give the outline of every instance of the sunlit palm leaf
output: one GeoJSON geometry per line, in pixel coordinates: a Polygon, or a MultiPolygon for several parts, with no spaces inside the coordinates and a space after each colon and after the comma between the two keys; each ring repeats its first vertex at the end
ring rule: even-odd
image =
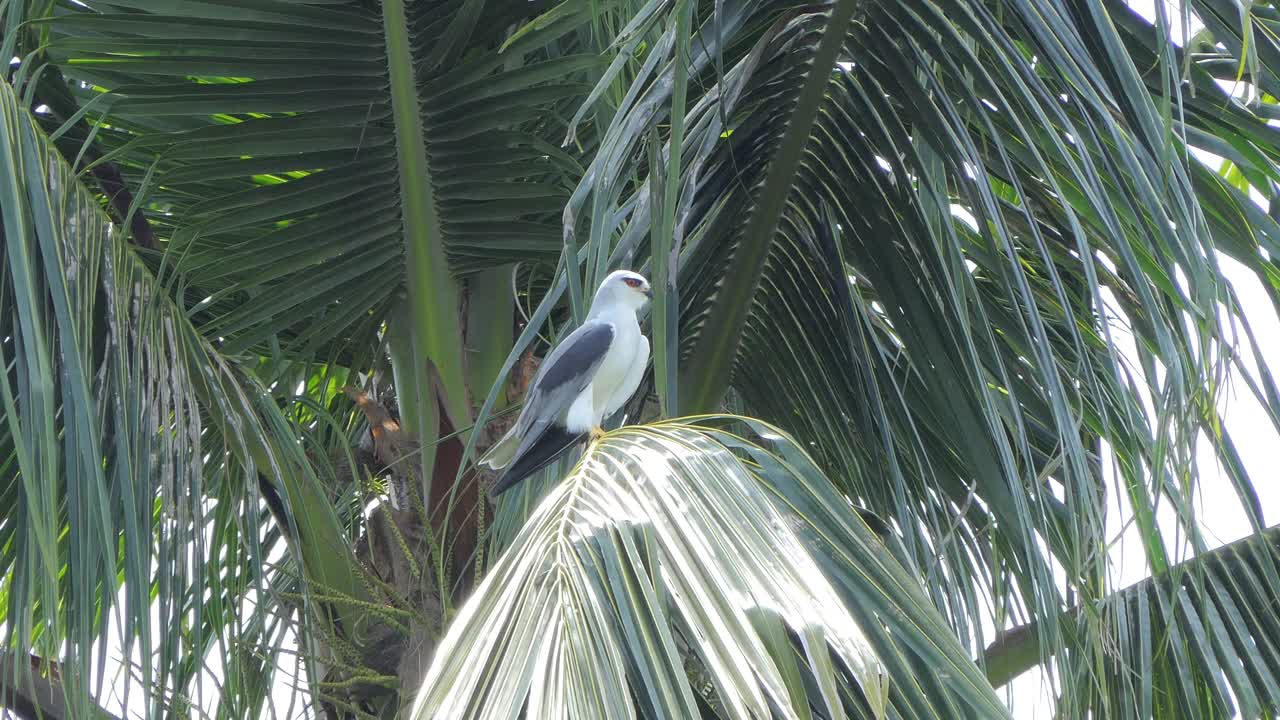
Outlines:
{"type": "Polygon", "coordinates": [[[452,625],[440,647],[414,711],[416,718],[512,717],[525,707],[530,717],[844,717],[1001,717],[1004,711],[961,648],[947,637],[940,619],[911,578],[792,441],[766,425],[725,417],[708,417],[689,424],[677,421],[619,429],[591,448],[566,479],[549,492],[452,625]],[[757,445],[730,431],[737,429],[765,444],[757,445]]]}

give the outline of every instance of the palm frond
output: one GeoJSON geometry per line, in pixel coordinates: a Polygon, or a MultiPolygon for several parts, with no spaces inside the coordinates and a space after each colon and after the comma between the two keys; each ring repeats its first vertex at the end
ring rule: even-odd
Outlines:
{"type": "Polygon", "coordinates": [[[728,416],[620,428],[592,447],[565,480],[550,491],[456,619],[439,647],[414,710],[414,717],[508,717],[524,710],[535,717],[888,717],[1002,717],[1004,711],[961,648],[948,638],[940,619],[912,579],[793,442],[769,426],[728,416]]]}
{"type": "MultiPolygon", "coordinates": [[[[613,264],[647,265],[658,282],[654,385],[665,410],[719,399],[788,429],[815,460],[779,440],[762,452],[711,421],[618,432],[557,486],[558,470],[499,505],[489,548],[511,548],[493,570],[521,587],[491,581],[455,629],[473,664],[439,654],[422,706],[573,709],[588,700],[519,686],[565,657],[585,672],[539,688],[591,689],[620,713],[732,715],[745,708],[810,715],[871,712],[877,683],[853,672],[864,652],[887,678],[889,715],[984,715],[990,694],[968,664],[1001,629],[1025,624],[1061,686],[1060,715],[1215,717],[1231,711],[1275,715],[1277,666],[1266,636],[1273,619],[1253,606],[1280,597],[1272,543],[1260,543],[1237,566],[1178,562],[1207,548],[1197,516],[1199,438],[1215,452],[1255,533],[1265,530],[1263,509],[1219,409],[1229,371],[1240,371],[1278,428],[1280,396],[1218,259],[1224,253],[1254,272],[1280,308],[1280,129],[1275,128],[1279,21],[1273,7],[1192,0],[1185,10],[1208,28],[1181,48],[1162,4],[1150,23],[1116,0],[583,2],[90,0],[0,6],[22,100],[6,95],[5,284],[0,284],[5,422],[0,424],[0,500],[25,509],[0,523],[6,609],[12,642],[92,648],[116,573],[125,578],[128,634],[144,646],[207,648],[220,631],[265,649],[280,637],[273,624],[232,618],[251,586],[325,587],[324,608],[351,617],[365,588],[346,562],[359,493],[329,493],[317,478],[359,425],[334,388],[391,359],[405,425],[418,435],[423,468],[458,431],[470,453],[472,403],[497,375],[478,422],[498,405],[506,375],[563,309],[579,320],[587,289],[613,264]],[[817,631],[763,587],[751,591],[779,607],[715,595],[756,675],[728,673],[706,608],[662,585],[662,572],[694,586],[687,551],[654,487],[675,487],[688,508],[713,496],[675,477],[703,469],[689,446],[715,454],[719,505],[697,517],[734,553],[695,566],[723,581],[752,576],[744,538],[799,538],[761,552],[820,566],[829,588],[805,598],[854,621],[817,631]],[[121,168],[157,247],[127,249],[19,107],[49,107],[37,120],[79,169],[121,168]],[[179,569],[181,553],[129,555],[156,534],[168,545],[205,540],[250,547],[174,584],[162,639],[146,638],[151,568],[179,569]],[[1120,596],[1107,561],[1106,507],[1123,496],[1153,573],[1179,580],[1120,596]],[[290,559],[312,586],[255,568],[284,531],[311,536],[290,559]],[[531,318],[513,345],[505,278],[531,281],[531,318]],[[284,526],[260,528],[256,468],[285,496],[284,526]],[[224,575],[223,596],[189,639],[171,630],[224,575]],[[844,498],[888,519],[891,554],[867,538],[844,498]],[[562,643],[587,638],[630,662],[619,672],[562,643]],[[568,536],[523,525],[531,510],[538,524],[569,516],[568,536]],[[669,459],[653,469],[633,462],[647,442],[669,459]],[[619,484],[611,470],[662,476],[638,488],[619,484]],[[519,625],[542,602],[562,624],[519,625]],[[920,666],[957,667],[944,681],[920,680],[920,666]],[[504,294],[491,313],[474,303],[482,287],[504,294]],[[1195,159],[1198,150],[1224,158],[1218,172],[1195,159]],[[279,407],[300,386],[306,397],[284,414],[279,407]],[[1156,519],[1172,506],[1176,533],[1156,519]],[[459,329],[459,308],[482,328],[459,329]],[[1117,349],[1132,337],[1134,364],[1117,349]]],[[[159,696],[194,681],[192,666],[164,664],[147,683],[159,696]]],[[[256,712],[264,689],[248,681],[226,695],[233,712],[256,712]]],[[[227,666],[248,679],[267,664],[243,654],[227,666]]],[[[428,488],[451,514],[460,486],[428,488]]]]}
{"type": "Polygon", "coordinates": [[[86,116],[103,124],[95,140],[138,176],[154,173],[145,201],[165,211],[156,217],[190,287],[188,294],[204,332],[232,354],[281,336],[290,352],[325,355],[330,345],[373,345],[373,334],[415,269],[414,250],[449,258],[453,270],[463,273],[515,261],[554,261],[559,251],[558,208],[580,169],[572,157],[544,140],[563,133],[546,111],[584,92],[583,73],[598,63],[591,55],[543,52],[546,42],[572,32],[588,19],[579,12],[497,52],[509,29],[538,8],[528,3],[411,3],[374,10],[361,2],[306,4],[263,0],[242,13],[218,4],[151,2],[74,6],[51,18],[49,56],[69,79],[93,85],[88,91],[73,83],[82,104],[106,94],[86,116]]]}
{"type": "MultiPolygon", "coordinates": [[[[1274,221],[1246,197],[1250,188],[1271,195],[1280,156],[1280,132],[1266,124],[1266,104],[1237,102],[1211,80],[1239,67],[1227,60],[1244,45],[1237,27],[1213,26],[1232,37],[1214,56],[1186,62],[1198,94],[1183,93],[1178,73],[1184,59],[1167,33],[1112,3],[1119,30],[1094,7],[1052,2],[922,3],[894,1],[859,5],[835,64],[807,67],[838,3],[789,12],[787,4],[723,4],[699,13],[703,41],[689,71],[702,81],[684,123],[685,166],[678,170],[651,160],[649,170],[682,175],[681,205],[671,211],[684,218],[679,273],[683,386],[702,390],[728,378],[745,411],[793,430],[853,500],[894,521],[913,565],[960,636],[975,654],[987,643],[983,628],[1036,619],[1045,646],[1069,648],[1104,663],[1106,622],[1096,616],[1069,636],[1053,621],[1070,597],[1093,604],[1115,591],[1104,549],[1105,501],[1119,493],[1133,506],[1145,553],[1157,573],[1205,547],[1194,511],[1196,438],[1207,433],[1256,532],[1264,528],[1258,501],[1217,410],[1227,372],[1255,353],[1246,317],[1217,262],[1221,249],[1262,277],[1275,303],[1274,221]],[[759,278],[732,267],[753,234],[752,221],[785,193],[759,278]],[[1223,154],[1246,173],[1244,191],[1191,157],[1192,147],[1223,154]],[[770,186],[780,149],[792,131],[803,133],[802,155],[784,184],[770,186]],[[826,85],[812,125],[796,113],[804,79],[819,73],[826,85]],[[1170,502],[1188,546],[1181,548],[1155,524],[1155,507],[1170,502]],[[734,351],[711,363],[703,341],[709,330],[734,351]],[[1131,333],[1137,343],[1139,368],[1121,356],[1117,337],[1131,333]],[[730,309],[747,313],[740,340],[721,331],[733,325],[730,309]]],[[[640,77],[601,147],[637,148],[671,101],[674,10],[646,63],[664,70],[640,77]]],[[[639,184],[613,206],[618,249],[641,239],[656,217],[650,188],[639,184]]],[[[1220,695],[1221,659],[1201,654],[1186,669],[1202,696],[1220,695]]],[[[589,173],[574,200],[610,203],[609,182],[589,173]]],[[[1252,390],[1276,421],[1279,396],[1264,366],[1252,390]]],[[[1067,674],[1063,713],[1072,714],[1075,683],[1112,683],[1096,674],[1067,674]]],[[[1186,717],[1204,716],[1204,708],[1183,707],[1186,717]]]]}
{"type": "MultiPolygon", "coordinates": [[[[0,614],[6,649],[60,663],[71,716],[90,717],[93,697],[102,697],[106,654],[139,651],[147,658],[133,687],[153,714],[188,702],[208,655],[251,652],[268,661],[276,654],[264,635],[246,634],[245,644],[231,649],[219,641],[230,628],[261,624],[261,614],[244,614],[247,599],[287,585],[273,563],[296,563],[333,591],[356,599],[367,594],[352,576],[350,552],[329,504],[317,502],[316,480],[295,442],[293,430],[266,392],[214,353],[74,175],[7,84],[0,84],[0,157],[5,250],[0,266],[0,365],[6,369],[0,387],[4,429],[0,436],[0,502],[0,614]],[[257,470],[270,468],[297,523],[292,529],[318,545],[281,558],[280,535],[262,523],[257,470]],[[107,632],[118,623],[121,646],[110,647],[107,632]]],[[[260,702],[270,684],[247,691],[260,702]]],[[[21,674],[0,682],[22,684],[21,674]]]]}
{"type": "MultiPolygon", "coordinates": [[[[1076,607],[1060,618],[1067,632],[1101,621],[1109,657],[1103,670],[1089,666],[1094,662],[1089,653],[1076,653],[1062,665],[1081,678],[1073,687],[1086,688],[1084,694],[1059,702],[1104,717],[1180,717],[1199,713],[1210,716],[1271,717],[1280,707],[1280,655],[1276,632],[1280,617],[1271,582],[1280,550],[1280,528],[1273,527],[1192,559],[1117,593],[1093,607],[1076,607]],[[1187,670],[1211,664],[1220,669],[1203,695],[1203,677],[1187,670]],[[1091,682],[1096,672],[1115,674],[1117,682],[1107,686],[1091,682]],[[1140,688],[1147,684],[1167,689],[1159,694],[1140,688]]],[[[1036,664],[1056,649],[1040,644],[1034,626],[1024,625],[1006,632],[986,650],[988,676],[998,687],[1036,664]]]]}

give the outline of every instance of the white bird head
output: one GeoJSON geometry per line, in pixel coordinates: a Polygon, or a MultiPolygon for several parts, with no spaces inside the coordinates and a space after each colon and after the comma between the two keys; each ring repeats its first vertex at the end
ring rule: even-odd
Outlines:
{"type": "Polygon", "coordinates": [[[652,297],[652,290],[648,281],[642,276],[637,273],[626,270],[618,270],[607,276],[598,289],[593,300],[593,309],[612,304],[618,304],[633,310],[640,310],[652,297]]]}

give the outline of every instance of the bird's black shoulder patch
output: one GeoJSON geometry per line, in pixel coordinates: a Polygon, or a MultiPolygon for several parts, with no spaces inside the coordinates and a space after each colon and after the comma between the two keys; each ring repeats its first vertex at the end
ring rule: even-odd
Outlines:
{"type": "Polygon", "coordinates": [[[539,384],[541,390],[549,390],[560,386],[576,378],[582,377],[589,369],[598,363],[610,347],[614,334],[612,325],[601,322],[582,326],[575,337],[567,338],[562,352],[552,357],[551,362],[539,384]]]}

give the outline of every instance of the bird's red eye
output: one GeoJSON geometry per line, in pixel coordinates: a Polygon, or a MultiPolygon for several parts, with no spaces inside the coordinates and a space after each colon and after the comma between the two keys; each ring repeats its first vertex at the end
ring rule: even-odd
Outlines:
{"type": "Polygon", "coordinates": [[[623,280],[625,284],[632,288],[637,288],[641,286],[641,280],[634,278],[626,278],[623,280]]]}

